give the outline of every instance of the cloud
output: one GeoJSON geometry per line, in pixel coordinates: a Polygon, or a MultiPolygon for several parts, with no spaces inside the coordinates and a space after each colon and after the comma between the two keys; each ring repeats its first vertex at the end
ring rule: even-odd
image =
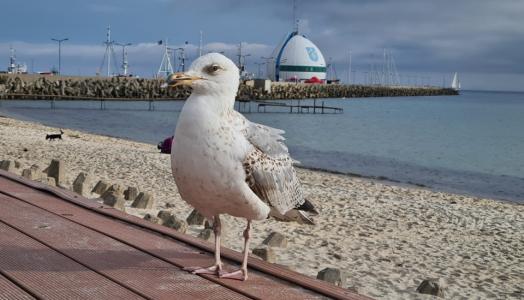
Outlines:
{"type": "MultiPolygon", "coordinates": [[[[236,60],[239,42],[244,40],[244,53],[250,53],[247,67],[253,69],[253,63],[262,61],[259,56],[268,56],[283,35],[292,29],[292,1],[272,0],[263,1],[249,0],[196,0],[192,1],[172,0],[115,0],[111,1],[93,0],[80,5],[64,0],[53,1],[53,5],[34,0],[27,0],[32,4],[23,12],[27,20],[36,20],[22,23],[9,14],[0,19],[0,23],[11,30],[0,32],[0,54],[5,58],[9,51],[9,43],[16,44],[19,60],[33,60],[46,67],[55,65],[57,46],[47,40],[54,33],[73,38],[64,44],[63,52],[66,68],[75,64],[73,72],[92,72],[102,59],[104,48],[101,43],[94,44],[104,38],[106,24],[111,23],[116,40],[134,42],[129,49],[130,64],[135,71],[150,75],[160,62],[163,49],[153,42],[167,35],[176,47],[183,47],[186,40],[190,42],[186,48],[189,61],[197,56],[199,29],[204,31],[205,51],[222,51],[231,59],[236,60]],[[15,21],[19,25],[10,28],[15,21]],[[122,17],[114,18],[117,12],[122,17]]],[[[383,49],[387,48],[394,56],[399,73],[436,73],[438,77],[455,71],[472,74],[524,74],[524,25],[524,3],[520,0],[495,1],[455,0],[424,1],[416,0],[333,0],[327,1],[297,0],[298,6],[297,14],[300,19],[300,30],[320,48],[326,58],[331,57],[334,64],[341,68],[347,64],[348,51],[352,51],[353,68],[365,73],[371,64],[379,64],[383,49]]],[[[19,1],[9,0],[3,6],[5,11],[14,11],[20,8],[19,1]]],[[[483,76],[471,76],[472,80],[480,80],[483,76]]],[[[494,75],[494,79],[502,81],[503,76],[494,75]]]]}

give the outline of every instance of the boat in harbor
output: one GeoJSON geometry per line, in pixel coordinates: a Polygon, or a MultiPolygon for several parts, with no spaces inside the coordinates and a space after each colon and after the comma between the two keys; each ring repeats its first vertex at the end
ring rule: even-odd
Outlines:
{"type": "Polygon", "coordinates": [[[460,81],[458,77],[458,73],[456,72],[455,71],[451,85],[451,88],[457,91],[458,91],[462,88],[461,87],[460,81]]]}

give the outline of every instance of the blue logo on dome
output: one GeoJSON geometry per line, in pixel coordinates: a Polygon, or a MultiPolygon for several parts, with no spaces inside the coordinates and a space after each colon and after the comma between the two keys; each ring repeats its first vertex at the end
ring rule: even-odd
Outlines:
{"type": "Polygon", "coordinates": [[[319,57],[317,52],[315,48],[311,47],[306,47],[306,50],[310,59],[315,62],[318,61],[319,57]]]}

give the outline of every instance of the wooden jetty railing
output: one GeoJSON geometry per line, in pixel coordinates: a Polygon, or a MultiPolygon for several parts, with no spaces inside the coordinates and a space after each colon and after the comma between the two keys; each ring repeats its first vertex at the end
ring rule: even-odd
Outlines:
{"type": "Polygon", "coordinates": [[[293,100],[289,103],[270,101],[246,100],[238,100],[237,110],[242,113],[251,113],[251,102],[255,102],[257,106],[257,113],[267,113],[266,107],[281,108],[281,111],[269,111],[272,112],[284,112],[302,114],[332,114],[343,113],[343,108],[330,106],[325,106],[324,101],[321,101],[321,105],[317,105],[317,99],[313,99],[313,105],[301,105],[301,100],[297,99],[297,104],[293,104],[293,100]]]}

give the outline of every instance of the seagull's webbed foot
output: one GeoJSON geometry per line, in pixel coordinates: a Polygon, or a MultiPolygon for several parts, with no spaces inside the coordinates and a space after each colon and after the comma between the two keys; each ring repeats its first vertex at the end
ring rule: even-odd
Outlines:
{"type": "Polygon", "coordinates": [[[221,227],[221,223],[219,215],[215,215],[213,221],[213,226],[215,237],[215,263],[208,267],[184,267],[183,270],[190,272],[193,274],[210,274],[219,276],[222,272],[222,263],[220,257],[220,243],[221,227]]]}
{"type": "Polygon", "coordinates": [[[204,274],[219,275],[222,271],[222,265],[223,264],[219,263],[208,267],[184,267],[183,270],[190,272],[193,274],[204,274]]]}
{"type": "Polygon", "coordinates": [[[219,274],[219,277],[222,278],[234,279],[243,281],[247,280],[248,276],[247,266],[249,246],[251,221],[249,220],[248,220],[246,228],[243,233],[244,237],[244,244],[243,259],[242,263],[241,268],[235,271],[227,273],[219,274]]]}
{"type": "Polygon", "coordinates": [[[238,269],[238,270],[226,273],[219,274],[219,277],[222,278],[233,279],[237,280],[244,281],[248,279],[247,270],[242,269],[238,269]]]}

